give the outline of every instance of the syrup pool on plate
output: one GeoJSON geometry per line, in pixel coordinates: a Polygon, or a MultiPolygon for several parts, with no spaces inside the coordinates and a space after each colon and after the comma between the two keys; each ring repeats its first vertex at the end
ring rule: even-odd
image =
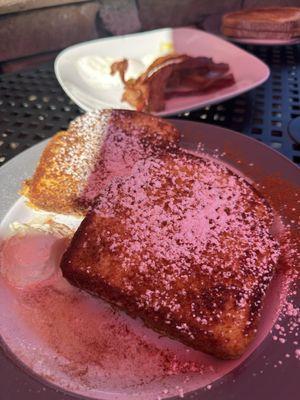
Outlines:
{"type": "MultiPolygon", "coordinates": [[[[67,239],[55,233],[55,229],[49,233],[33,229],[26,231],[18,232],[2,241],[0,288],[0,331],[5,344],[15,356],[19,360],[43,379],[52,383],[67,391],[97,399],[149,399],[165,398],[195,390],[206,386],[233,370],[247,358],[262,341],[271,329],[279,310],[282,281],[277,277],[272,282],[264,309],[264,313],[257,337],[245,354],[239,360],[223,361],[187,347],[175,341],[162,337],[145,327],[141,321],[132,319],[121,312],[113,309],[106,303],[70,285],[63,277],[59,268],[59,261],[68,243],[67,239]]],[[[24,203],[19,202],[15,206],[20,216],[24,203]]]]}

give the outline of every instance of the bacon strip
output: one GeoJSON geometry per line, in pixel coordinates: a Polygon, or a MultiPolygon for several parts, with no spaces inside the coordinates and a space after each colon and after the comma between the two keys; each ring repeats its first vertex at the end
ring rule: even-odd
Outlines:
{"type": "Polygon", "coordinates": [[[125,73],[129,64],[126,59],[113,63],[111,67],[111,74],[119,73],[125,87],[122,100],[127,102],[140,111],[162,111],[165,107],[165,100],[170,97],[188,95],[205,92],[209,90],[216,90],[231,85],[235,82],[233,75],[229,71],[229,65],[225,63],[215,63],[211,58],[203,57],[193,57],[186,55],[171,54],[157,59],[147,68],[147,70],[136,79],[125,80],[125,73]]]}

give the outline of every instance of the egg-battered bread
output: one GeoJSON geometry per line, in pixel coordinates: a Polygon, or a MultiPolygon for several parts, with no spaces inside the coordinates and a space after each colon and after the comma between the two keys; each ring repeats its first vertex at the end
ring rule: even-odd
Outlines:
{"type": "Polygon", "coordinates": [[[138,161],[132,169],[130,175],[112,180],[97,199],[97,203],[82,222],[61,262],[62,273],[72,284],[107,301],[125,311],[133,317],[140,317],[148,327],[197,349],[224,359],[233,359],[242,355],[255,335],[266,290],[272,278],[279,255],[279,245],[269,232],[273,219],[272,209],[244,178],[237,175],[217,161],[176,150],[138,161]]]}
{"type": "Polygon", "coordinates": [[[127,175],[136,161],[177,145],[179,134],[175,127],[164,120],[142,113],[124,110],[104,110],[98,112],[88,113],[79,117],[70,123],[68,130],[57,133],[50,141],[43,152],[33,177],[25,182],[22,189],[22,194],[27,197],[31,206],[47,211],[68,214],[84,214],[102,189],[113,177],[127,175]]]}

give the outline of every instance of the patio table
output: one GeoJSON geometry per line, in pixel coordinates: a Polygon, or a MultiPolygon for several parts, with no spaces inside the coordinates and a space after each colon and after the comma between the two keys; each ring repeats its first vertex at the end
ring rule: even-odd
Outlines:
{"type": "MultiPolygon", "coordinates": [[[[245,134],[265,143],[283,154],[296,163],[300,165],[300,45],[292,46],[242,46],[247,50],[253,53],[267,63],[271,70],[271,75],[266,83],[251,91],[228,101],[191,112],[180,114],[174,117],[179,118],[216,124],[245,134]]],[[[25,149],[51,136],[61,129],[66,129],[70,121],[82,112],[67,96],[60,87],[54,73],[53,64],[49,63],[38,68],[17,73],[0,75],[0,166],[25,149]]]]}

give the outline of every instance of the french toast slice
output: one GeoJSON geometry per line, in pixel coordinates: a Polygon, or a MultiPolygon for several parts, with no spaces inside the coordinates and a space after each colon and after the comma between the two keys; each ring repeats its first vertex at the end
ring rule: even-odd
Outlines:
{"type": "Polygon", "coordinates": [[[33,177],[25,182],[22,189],[22,194],[29,199],[31,206],[48,211],[69,214],[84,214],[99,192],[113,177],[127,175],[136,161],[167,148],[178,145],[179,133],[175,127],[162,119],[147,114],[124,110],[103,110],[98,112],[88,113],[77,118],[70,124],[68,130],[57,133],[49,142],[42,155],[33,177]]]}
{"type": "Polygon", "coordinates": [[[242,355],[255,335],[266,290],[272,278],[279,255],[279,245],[269,232],[273,219],[272,209],[244,178],[240,177],[218,162],[178,150],[139,161],[134,166],[129,176],[113,180],[98,197],[97,203],[82,222],[62,259],[61,266],[64,277],[72,284],[101,298],[123,310],[133,317],[140,317],[146,325],[154,330],[194,348],[223,359],[233,359],[242,355]]]}
{"type": "Polygon", "coordinates": [[[300,36],[300,7],[270,7],[268,8],[246,9],[225,14],[222,19],[222,31],[226,36],[243,37],[274,39],[287,39],[300,36]]]}

